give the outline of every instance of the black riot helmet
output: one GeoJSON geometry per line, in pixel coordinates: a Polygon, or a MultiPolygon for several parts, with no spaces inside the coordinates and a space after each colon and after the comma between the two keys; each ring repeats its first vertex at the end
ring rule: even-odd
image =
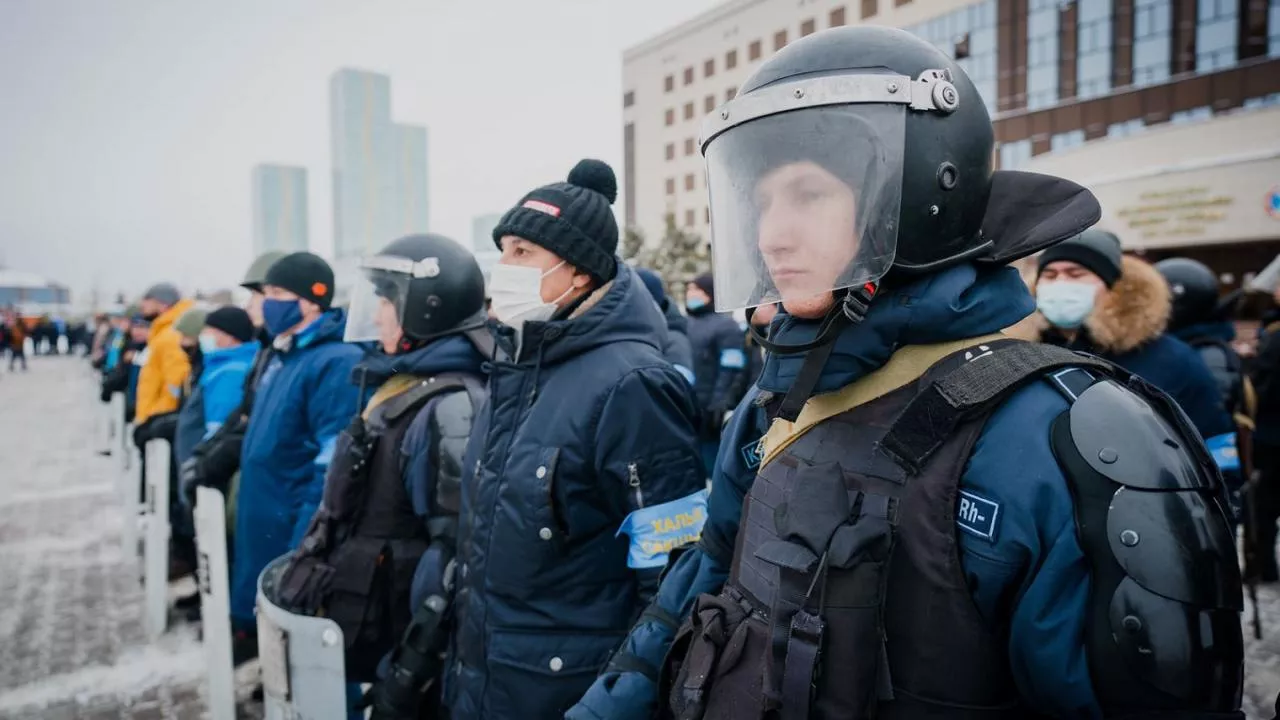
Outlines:
{"type": "Polygon", "coordinates": [[[1170,258],[1156,263],[1155,267],[1164,277],[1170,287],[1173,307],[1170,322],[1171,329],[1176,330],[1198,323],[1213,321],[1217,317],[1219,308],[1219,286],[1217,278],[1211,269],[1199,262],[1188,258],[1170,258]]]}
{"type": "Polygon", "coordinates": [[[1001,266],[1080,233],[1101,217],[1097,200],[1084,188],[1059,178],[1020,172],[992,172],[993,128],[983,99],[962,68],[936,47],[901,29],[865,25],[829,29],[800,39],[764,62],[743,85],[738,95],[705,118],[700,139],[707,170],[717,311],[727,311],[779,302],[793,316],[822,322],[810,343],[784,346],[757,335],[760,344],[777,354],[811,353],[788,396],[787,411],[799,410],[843,325],[862,321],[884,280],[935,272],[963,262],[1001,266]]]}
{"type": "Polygon", "coordinates": [[[347,323],[346,340],[352,342],[379,339],[378,312],[385,312],[384,301],[393,307],[406,340],[413,346],[443,335],[473,329],[483,324],[485,295],[484,280],[474,255],[456,242],[442,235],[422,234],[403,237],[392,242],[375,255],[364,257],[360,263],[362,281],[354,293],[347,323]]]}

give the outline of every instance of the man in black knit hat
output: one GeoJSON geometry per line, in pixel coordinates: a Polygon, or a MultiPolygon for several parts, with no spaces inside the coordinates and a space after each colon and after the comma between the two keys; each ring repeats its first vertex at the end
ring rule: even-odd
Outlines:
{"type": "Polygon", "coordinates": [[[233,647],[239,660],[249,658],[256,650],[254,610],[257,578],[266,565],[296,547],[320,502],[326,473],[339,435],[359,407],[359,389],[350,382],[352,370],[364,354],[360,348],[343,342],[346,323],[345,311],[331,307],[334,295],[334,274],[327,262],[312,253],[298,252],[284,256],[270,267],[264,281],[263,319],[276,351],[258,383],[241,452],[241,480],[236,504],[235,559],[231,574],[231,616],[237,635],[233,647]]]}
{"type": "Polygon", "coordinates": [[[605,163],[585,159],[561,182],[533,190],[502,218],[493,235],[503,254],[491,277],[492,311],[500,322],[499,341],[512,357],[493,363],[489,386],[491,411],[477,417],[468,447],[459,535],[458,615],[444,694],[452,718],[556,718],[583,694],[631,621],[647,603],[670,548],[694,540],[705,512],[705,479],[695,445],[695,408],[683,377],[662,355],[667,323],[634,272],[615,257],[619,232],[610,206],[616,196],[616,178],[605,163]]]}

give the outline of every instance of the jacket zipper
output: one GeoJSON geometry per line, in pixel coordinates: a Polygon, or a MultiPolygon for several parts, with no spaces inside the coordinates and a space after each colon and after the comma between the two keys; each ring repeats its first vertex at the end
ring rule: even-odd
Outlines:
{"type": "Polygon", "coordinates": [[[630,462],[627,467],[628,468],[629,484],[632,489],[635,505],[637,509],[644,507],[644,501],[637,464],[636,462],[630,462]]]}

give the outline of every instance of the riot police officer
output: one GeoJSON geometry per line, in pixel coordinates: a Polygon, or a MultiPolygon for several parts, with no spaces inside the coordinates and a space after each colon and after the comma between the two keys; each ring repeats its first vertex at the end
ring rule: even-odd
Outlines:
{"type": "Polygon", "coordinates": [[[725,429],[701,542],[671,562],[657,597],[570,718],[640,718],[653,711],[680,718],[979,718],[1160,716],[1239,718],[1242,672],[1240,579],[1219,477],[1195,431],[1173,402],[1139,379],[1107,363],[1063,349],[1008,340],[998,332],[1032,312],[1035,304],[1010,262],[1075,235],[1097,221],[1101,210],[1088,190],[1053,177],[990,170],[994,132],[982,99],[960,66],[934,47],[899,29],[864,26],[828,30],[799,40],[760,66],[736,98],[706,120],[702,140],[710,192],[718,311],[782,302],[766,341],[766,368],[725,429]]]}
{"type": "Polygon", "coordinates": [[[324,488],[324,499],[279,585],[279,604],[294,611],[332,618],[343,630],[348,681],[378,682],[369,697],[378,718],[416,718],[424,687],[434,678],[446,638],[439,628],[444,615],[445,570],[455,554],[462,457],[475,414],[485,398],[483,365],[492,353],[492,338],[485,325],[483,276],[472,254],[451,239],[431,234],[402,237],[360,263],[364,278],[354,292],[345,333],[346,342],[376,341],[378,347],[356,367],[353,380],[362,386],[361,398],[372,393],[339,441],[324,488]],[[380,682],[375,668],[392,649],[389,675],[380,682]]]}

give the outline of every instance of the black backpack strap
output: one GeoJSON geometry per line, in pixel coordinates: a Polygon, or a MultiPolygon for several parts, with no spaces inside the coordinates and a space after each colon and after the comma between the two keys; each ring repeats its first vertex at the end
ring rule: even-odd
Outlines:
{"type": "Polygon", "coordinates": [[[407,413],[419,408],[432,397],[442,394],[466,389],[465,375],[457,373],[443,373],[424,379],[418,384],[383,403],[378,409],[383,422],[389,425],[407,413]]]}
{"type": "Polygon", "coordinates": [[[1084,368],[1114,375],[1113,365],[1094,357],[1051,345],[1010,340],[990,343],[988,352],[969,358],[955,369],[934,381],[913,399],[893,424],[881,443],[881,448],[911,475],[918,473],[931,456],[962,423],[991,411],[1017,390],[1051,371],[1069,368],[1084,368]]]}

